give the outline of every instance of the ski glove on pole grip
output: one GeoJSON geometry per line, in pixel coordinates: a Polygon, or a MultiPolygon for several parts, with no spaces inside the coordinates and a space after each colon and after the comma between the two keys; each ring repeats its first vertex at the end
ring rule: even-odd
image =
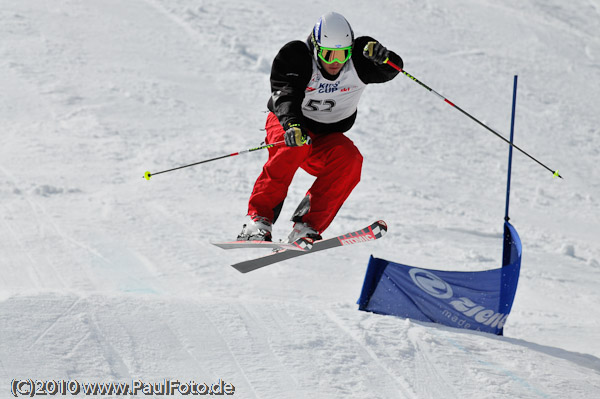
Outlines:
{"type": "Polygon", "coordinates": [[[311,140],[304,129],[298,124],[290,125],[290,126],[285,132],[284,138],[286,145],[290,147],[294,147],[311,144],[311,140]]]}
{"type": "Polygon", "coordinates": [[[388,59],[389,55],[389,50],[380,43],[375,41],[369,41],[365,46],[363,50],[363,55],[368,59],[372,61],[376,64],[382,64],[388,59]]]}

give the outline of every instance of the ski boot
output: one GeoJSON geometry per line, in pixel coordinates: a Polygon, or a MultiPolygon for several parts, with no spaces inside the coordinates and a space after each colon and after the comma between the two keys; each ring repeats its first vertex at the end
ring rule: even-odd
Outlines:
{"type": "Polygon", "coordinates": [[[312,239],[314,241],[322,240],[322,236],[313,228],[309,225],[305,223],[301,222],[296,222],[293,227],[292,231],[288,237],[288,243],[294,242],[300,238],[304,238],[304,237],[312,239]]]}
{"type": "Polygon", "coordinates": [[[244,224],[241,232],[236,239],[239,241],[272,241],[272,222],[267,218],[256,215],[248,215],[246,223],[244,224]]]}

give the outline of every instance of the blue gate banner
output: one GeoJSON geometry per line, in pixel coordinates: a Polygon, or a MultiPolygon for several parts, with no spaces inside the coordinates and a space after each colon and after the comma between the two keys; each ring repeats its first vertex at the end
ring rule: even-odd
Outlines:
{"type": "Polygon", "coordinates": [[[453,327],[469,329],[502,335],[503,328],[512,307],[519,277],[522,251],[521,242],[517,232],[510,223],[505,222],[504,233],[503,266],[499,269],[471,272],[441,271],[413,267],[377,258],[371,257],[369,262],[361,295],[358,301],[360,310],[381,314],[398,316],[428,322],[434,322],[453,327]]]}

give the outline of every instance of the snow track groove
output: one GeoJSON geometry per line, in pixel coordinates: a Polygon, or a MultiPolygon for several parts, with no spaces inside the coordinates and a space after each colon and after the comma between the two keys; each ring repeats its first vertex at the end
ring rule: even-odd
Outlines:
{"type": "Polygon", "coordinates": [[[396,375],[385,364],[369,346],[359,338],[356,335],[352,330],[343,324],[347,321],[341,319],[333,310],[328,310],[324,312],[347,336],[359,345],[359,350],[363,359],[373,368],[368,373],[371,379],[381,388],[383,397],[388,398],[392,397],[411,398],[416,399],[420,397],[417,394],[405,380],[406,376],[396,375]],[[389,378],[382,379],[381,374],[386,374],[389,378]],[[391,384],[388,379],[392,381],[391,384]]]}

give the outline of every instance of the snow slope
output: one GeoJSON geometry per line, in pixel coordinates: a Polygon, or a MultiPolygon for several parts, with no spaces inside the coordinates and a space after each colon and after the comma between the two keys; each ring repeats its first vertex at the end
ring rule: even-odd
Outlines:
{"type": "MultiPolygon", "coordinates": [[[[600,179],[600,115],[597,104],[600,76],[600,1],[476,1],[472,0],[372,2],[357,1],[305,2],[206,0],[54,0],[45,2],[0,0],[0,355],[0,398],[9,398],[12,379],[68,379],[82,382],[180,379],[210,383],[223,379],[235,386],[235,398],[591,398],[600,396],[600,179]],[[341,233],[384,218],[391,229],[383,240],[292,260],[242,276],[228,265],[253,254],[225,252],[209,244],[209,239],[234,237],[241,227],[249,194],[267,153],[248,154],[143,180],[144,170],[158,171],[256,146],[262,141],[271,59],[286,41],[305,38],[318,17],[331,9],[346,15],[357,35],[370,34],[404,57],[406,70],[494,128],[508,135],[513,75],[520,75],[515,142],[565,177],[561,181],[521,154],[514,153],[511,218],[523,241],[523,265],[515,303],[503,338],[360,312],[356,307],[369,254],[415,266],[449,270],[482,270],[500,266],[507,149],[502,142],[405,77],[365,90],[356,124],[348,134],[365,155],[363,178],[325,235],[341,233]]],[[[313,179],[299,171],[274,232],[276,239],[287,235],[292,224],[286,222],[313,179]]]]}

